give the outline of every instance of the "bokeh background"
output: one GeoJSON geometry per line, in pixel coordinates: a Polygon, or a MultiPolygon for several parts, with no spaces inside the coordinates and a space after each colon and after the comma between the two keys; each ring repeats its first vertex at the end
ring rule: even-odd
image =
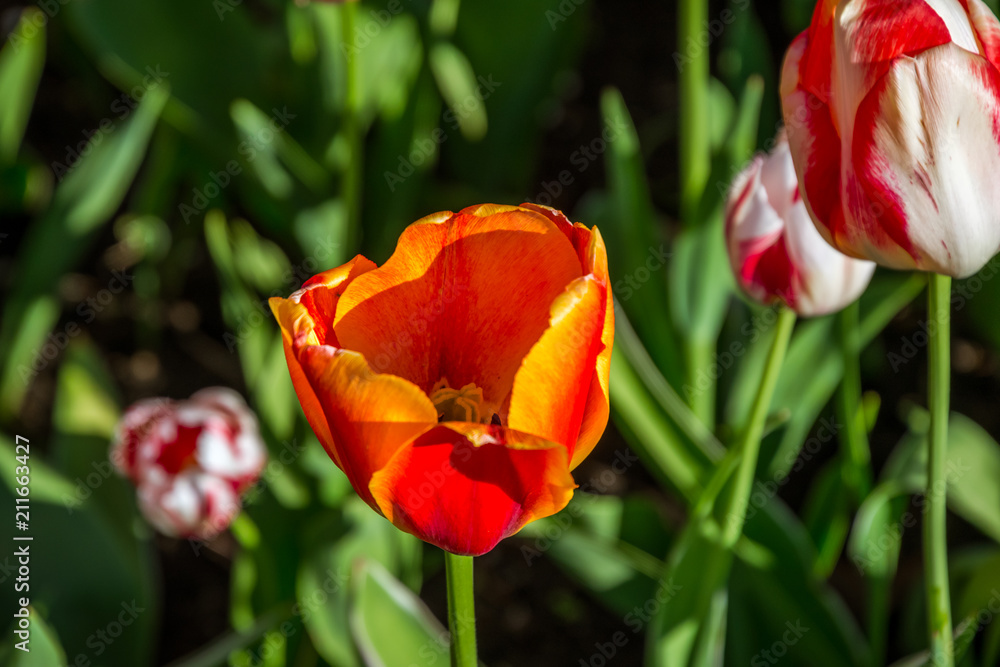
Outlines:
{"type": "MultiPolygon", "coordinates": [[[[732,175],[780,126],[777,80],[783,50],[811,17],[811,0],[712,2],[700,43],[677,44],[675,2],[367,0],[351,5],[258,0],[47,0],[34,4],[0,2],[0,318],[0,507],[13,508],[14,435],[31,441],[31,597],[37,620],[30,657],[0,646],[3,665],[76,665],[399,666],[448,664],[438,620],[446,618],[441,554],[391,527],[358,500],[311,433],[295,399],[266,297],[294,292],[307,277],[362,253],[381,264],[405,225],[431,212],[485,202],[550,204],[603,231],[619,301],[637,333],[612,382],[614,421],[595,453],[574,473],[583,490],[563,515],[533,525],[476,562],[480,654],[486,665],[641,665],[647,631],[660,610],[663,562],[690,507],[682,483],[702,465],[656,393],[659,372],[680,392],[685,343],[710,330],[708,362],[719,377],[707,410],[722,424],[736,423],[767,346],[768,315],[735,295],[721,249],[718,208],[732,175]],[[206,544],[157,536],[137,514],[133,489],[106,463],[109,437],[124,406],[146,396],[181,398],[213,384],[240,390],[257,413],[273,460],[232,529],[206,544]],[[711,53],[712,83],[705,112],[714,155],[701,234],[679,222],[678,70],[701,48],[711,53]],[[747,343],[746,356],[712,356],[735,341],[747,343]],[[642,273],[657,252],[671,258],[642,273]]],[[[830,317],[801,329],[778,393],[760,479],[772,480],[767,460],[797,462],[787,484],[759,489],[767,510],[736,562],[728,600],[725,664],[777,664],[774,660],[799,665],[884,664],[924,648],[919,516],[907,493],[918,481],[925,368],[921,279],[881,272],[862,305],[864,388],[879,495],[858,514],[840,484],[833,392],[841,372],[830,317]],[[809,628],[793,644],[781,639],[787,622],[809,628]]],[[[951,498],[950,535],[957,615],[982,608],[1000,582],[1000,362],[1000,286],[993,263],[984,275],[959,284],[954,344],[955,392],[960,459],[969,467],[951,498]]],[[[1000,633],[983,624],[967,664],[996,664],[1000,633]]],[[[15,609],[13,551],[3,547],[0,594],[4,611],[15,609]]],[[[0,541],[10,544],[13,517],[0,528],[0,541]]]]}

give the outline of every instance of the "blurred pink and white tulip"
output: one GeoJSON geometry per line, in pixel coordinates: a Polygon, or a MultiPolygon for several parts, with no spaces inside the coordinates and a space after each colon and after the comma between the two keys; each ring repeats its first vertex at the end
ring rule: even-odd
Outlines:
{"type": "Polygon", "coordinates": [[[978,271],[1000,248],[1000,24],[981,0],[819,0],[810,26],[792,43],[785,58],[781,83],[782,104],[791,150],[807,205],[823,236],[842,252],[897,269],[920,269],[964,278],[978,271]]]}
{"type": "Polygon", "coordinates": [[[758,155],[733,183],[726,205],[726,239],[731,265],[740,287],[754,299],[766,304],[782,301],[802,316],[816,316],[838,311],[856,300],[868,285],[875,268],[875,263],[847,257],[829,245],[816,229],[799,194],[798,184],[787,142],[783,133],[769,155],[758,155]]]}
{"type": "Polygon", "coordinates": [[[160,398],[143,400],[131,405],[118,424],[111,449],[111,460],[122,474],[128,476],[137,487],[139,506],[146,519],[163,533],[175,537],[207,539],[226,529],[241,509],[241,494],[257,481],[266,461],[266,449],[259,435],[257,420],[240,395],[229,389],[218,387],[200,390],[184,402],[160,398]]]}

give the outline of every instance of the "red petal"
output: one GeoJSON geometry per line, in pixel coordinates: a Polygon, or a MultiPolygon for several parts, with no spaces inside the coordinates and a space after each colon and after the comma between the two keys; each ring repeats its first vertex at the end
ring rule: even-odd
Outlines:
{"type": "Polygon", "coordinates": [[[502,539],[515,533],[529,521],[554,514],[569,502],[575,485],[568,471],[566,449],[561,445],[496,426],[446,423],[420,436],[403,448],[372,478],[370,489],[383,514],[399,528],[452,553],[467,555],[480,555],[489,551],[502,539]]]}
{"type": "Polygon", "coordinates": [[[885,62],[903,55],[915,55],[927,49],[951,42],[953,38],[941,16],[924,0],[854,0],[843,13],[851,12],[853,18],[844,21],[847,28],[847,43],[852,51],[847,56],[856,64],[885,62]]]}
{"type": "Polygon", "coordinates": [[[830,107],[821,99],[799,85],[799,74],[806,42],[801,35],[790,47],[784,64],[781,83],[783,112],[789,145],[800,184],[800,191],[813,219],[826,240],[843,251],[847,235],[844,225],[841,196],[841,140],[833,120],[830,107]]]}

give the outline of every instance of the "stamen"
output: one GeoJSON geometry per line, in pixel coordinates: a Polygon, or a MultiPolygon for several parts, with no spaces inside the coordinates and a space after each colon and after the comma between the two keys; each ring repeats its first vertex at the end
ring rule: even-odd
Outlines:
{"type": "Polygon", "coordinates": [[[455,389],[450,387],[446,378],[442,379],[432,387],[430,398],[436,409],[439,422],[450,421],[480,423],[483,412],[483,399],[482,390],[473,383],[468,384],[459,389],[455,389]]]}

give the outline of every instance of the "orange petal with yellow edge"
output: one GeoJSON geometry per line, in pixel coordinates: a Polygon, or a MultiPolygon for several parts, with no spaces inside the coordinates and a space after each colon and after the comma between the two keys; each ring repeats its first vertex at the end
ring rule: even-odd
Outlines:
{"type": "Polygon", "coordinates": [[[577,224],[576,229],[580,239],[581,254],[585,268],[599,283],[603,283],[607,288],[605,294],[606,301],[601,328],[601,346],[595,361],[581,426],[576,445],[572,452],[570,468],[574,470],[593,449],[606,429],[610,412],[610,396],[609,391],[610,363],[614,340],[614,301],[609,279],[606,248],[598,229],[587,230],[583,225],[577,224]]]}
{"type": "Polygon", "coordinates": [[[297,358],[327,420],[333,447],[339,459],[340,466],[363,499],[377,509],[367,489],[372,475],[383,467],[406,442],[437,424],[437,412],[426,394],[410,382],[397,376],[374,373],[363,356],[357,352],[325,346],[310,346],[299,349],[297,358]]]}
{"type": "Polygon", "coordinates": [[[582,422],[597,357],[601,350],[601,337],[607,304],[606,287],[591,276],[576,279],[554,302],[551,309],[550,326],[525,358],[515,378],[508,416],[508,427],[563,444],[572,457],[582,422]]]}
{"type": "Polygon", "coordinates": [[[402,234],[393,256],[382,266],[358,277],[347,287],[337,307],[334,329],[341,346],[362,352],[375,370],[404,377],[425,391],[444,376],[454,387],[472,384],[482,388],[485,403],[496,410],[509,393],[522,360],[548,327],[550,303],[575,279],[584,274],[577,252],[562,230],[543,214],[518,207],[488,205],[470,208],[448,216],[441,214],[409,226],[402,234]]]}

